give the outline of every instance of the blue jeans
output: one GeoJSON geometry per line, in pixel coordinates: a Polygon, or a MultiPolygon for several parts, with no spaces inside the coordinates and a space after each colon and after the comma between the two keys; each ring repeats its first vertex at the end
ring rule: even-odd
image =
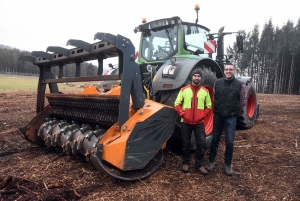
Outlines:
{"type": "Polygon", "coordinates": [[[182,139],[182,145],[183,149],[182,156],[182,163],[185,164],[190,164],[191,155],[190,151],[190,147],[192,131],[194,131],[195,138],[196,144],[195,163],[195,167],[196,169],[201,167],[203,163],[203,158],[205,151],[206,133],[205,135],[204,123],[198,124],[194,124],[196,125],[190,124],[182,123],[181,127],[182,139]]]}
{"type": "Polygon", "coordinates": [[[225,165],[231,165],[233,156],[234,143],[235,133],[236,129],[237,117],[226,117],[215,114],[214,115],[214,120],[213,135],[210,150],[209,158],[209,162],[215,162],[216,154],[217,156],[218,146],[223,129],[224,127],[225,132],[226,150],[224,155],[224,159],[225,165]]]}

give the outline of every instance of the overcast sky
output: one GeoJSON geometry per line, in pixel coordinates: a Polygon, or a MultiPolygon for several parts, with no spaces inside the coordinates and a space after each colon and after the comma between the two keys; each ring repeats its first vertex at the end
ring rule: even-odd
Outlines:
{"type": "MultiPolygon", "coordinates": [[[[66,42],[70,39],[79,39],[87,42],[94,43],[93,37],[96,32],[105,32],[115,34],[120,34],[129,38],[134,44],[137,51],[140,34],[134,34],[133,29],[140,24],[143,17],[150,21],[163,18],[178,16],[185,21],[195,22],[196,16],[194,9],[195,4],[200,4],[199,19],[199,24],[203,25],[211,29],[211,33],[217,32],[221,26],[225,26],[225,32],[237,31],[243,29],[248,32],[252,30],[255,24],[260,25],[260,32],[265,24],[271,17],[274,26],[282,27],[289,19],[296,23],[300,17],[299,6],[299,1],[295,0],[276,1],[272,0],[220,0],[208,1],[186,0],[182,1],[160,0],[107,0],[109,1],[100,0],[0,0],[0,44],[9,46],[28,51],[46,51],[47,46],[58,46],[72,48],[66,46],[66,42]]],[[[234,36],[226,36],[225,41],[225,45],[234,38],[234,36]]]]}

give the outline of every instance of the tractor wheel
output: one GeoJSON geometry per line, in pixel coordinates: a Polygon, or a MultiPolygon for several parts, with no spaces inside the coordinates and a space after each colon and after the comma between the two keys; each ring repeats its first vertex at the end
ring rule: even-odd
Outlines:
{"type": "Polygon", "coordinates": [[[246,104],[243,109],[243,113],[238,118],[237,123],[237,127],[241,129],[247,129],[251,128],[254,124],[255,121],[258,117],[259,106],[257,103],[257,98],[255,89],[253,85],[249,82],[247,82],[246,85],[246,95],[245,93],[246,99],[246,104]]]}
{"type": "MultiPolygon", "coordinates": [[[[213,100],[213,87],[214,83],[217,79],[215,74],[212,72],[210,67],[201,66],[197,66],[192,70],[198,69],[202,72],[201,85],[207,89],[208,89],[210,94],[211,100],[213,100]]],[[[181,145],[180,118],[177,114],[176,123],[176,128],[174,133],[169,141],[169,144],[173,151],[178,151],[179,146],[180,144],[180,151],[181,149],[181,145]]],[[[161,97],[160,102],[162,103],[173,107],[178,94],[181,88],[179,88],[174,90],[168,91],[161,91],[161,97]]],[[[211,112],[205,119],[204,123],[205,127],[206,139],[206,148],[209,148],[211,143],[212,134],[213,126],[213,113],[211,112]]],[[[193,134],[192,137],[191,146],[191,150],[195,150],[196,148],[195,138],[193,134]]],[[[191,83],[192,79],[192,75],[190,74],[182,87],[183,87],[191,83]]]]}

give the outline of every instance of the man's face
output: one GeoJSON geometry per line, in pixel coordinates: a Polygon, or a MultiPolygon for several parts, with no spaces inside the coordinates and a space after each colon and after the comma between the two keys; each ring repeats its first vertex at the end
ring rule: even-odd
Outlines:
{"type": "Polygon", "coordinates": [[[229,79],[233,77],[235,73],[235,70],[233,65],[226,65],[224,68],[224,72],[226,79],[229,79]]]}
{"type": "Polygon", "coordinates": [[[201,80],[201,78],[200,74],[194,74],[192,77],[192,83],[195,85],[199,85],[201,80]]]}

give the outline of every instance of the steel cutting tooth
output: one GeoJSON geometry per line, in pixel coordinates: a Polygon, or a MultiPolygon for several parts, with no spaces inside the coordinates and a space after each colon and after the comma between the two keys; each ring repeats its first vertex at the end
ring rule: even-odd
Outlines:
{"type": "Polygon", "coordinates": [[[66,144],[64,153],[68,155],[72,155],[72,146],[70,141],[69,140],[66,144]]]}
{"type": "Polygon", "coordinates": [[[40,139],[44,141],[45,137],[46,139],[47,133],[47,129],[49,125],[50,127],[50,123],[48,122],[44,122],[39,128],[37,135],[40,139]]]}
{"type": "Polygon", "coordinates": [[[84,134],[89,131],[92,131],[92,128],[88,125],[82,125],[83,127],[75,133],[73,137],[72,152],[75,156],[78,152],[79,151],[78,148],[80,145],[80,144],[84,137],[84,134]]]}
{"type": "Polygon", "coordinates": [[[68,148],[68,153],[73,154],[74,154],[73,151],[73,147],[76,142],[76,137],[81,134],[81,132],[80,128],[78,129],[74,129],[71,133],[71,134],[68,139],[68,143],[67,150],[68,148]]]}
{"type": "Polygon", "coordinates": [[[90,161],[90,157],[91,155],[95,150],[96,144],[104,135],[104,134],[106,131],[102,129],[97,129],[99,130],[96,130],[87,134],[84,139],[83,142],[83,149],[85,152],[85,156],[87,161],[90,161]]]}
{"type": "Polygon", "coordinates": [[[61,132],[61,129],[58,123],[57,126],[56,124],[52,130],[52,132],[50,136],[49,134],[50,142],[51,147],[55,147],[54,139],[55,141],[54,137],[55,139],[56,136],[57,135],[61,132]]]}
{"type": "Polygon", "coordinates": [[[64,127],[61,129],[61,132],[59,140],[64,152],[65,152],[66,142],[67,144],[68,138],[67,140],[68,136],[68,133],[71,133],[67,131],[71,131],[70,127],[75,126],[73,125],[69,125],[64,127]]]}
{"type": "Polygon", "coordinates": [[[57,144],[57,138],[59,138],[61,131],[61,129],[65,126],[69,124],[64,120],[61,120],[59,124],[55,125],[52,131],[51,140],[51,146],[56,147],[61,147],[61,145],[59,144],[57,144]]]}
{"type": "Polygon", "coordinates": [[[48,122],[43,123],[40,130],[41,130],[40,135],[41,139],[44,140],[47,136],[52,127],[52,125],[56,124],[57,123],[59,122],[55,119],[48,119],[48,122]]]}
{"type": "Polygon", "coordinates": [[[48,133],[47,137],[46,137],[44,142],[47,147],[50,148],[51,148],[51,137],[48,133]]]}
{"type": "Polygon", "coordinates": [[[63,130],[64,132],[65,128],[67,128],[70,124],[66,122],[63,122],[59,124],[60,130],[60,132],[56,135],[54,135],[54,146],[59,147],[61,147],[62,149],[63,143],[61,143],[61,137],[63,134],[63,130]]]}
{"type": "Polygon", "coordinates": [[[85,155],[85,151],[83,145],[83,144],[85,140],[86,136],[94,132],[93,130],[89,130],[85,132],[84,132],[80,139],[78,139],[76,146],[76,152],[82,154],[80,155],[85,155]]]}
{"type": "Polygon", "coordinates": [[[49,125],[47,126],[46,133],[43,134],[44,137],[45,135],[44,141],[45,145],[49,148],[51,148],[51,139],[52,131],[55,126],[60,123],[56,118],[53,118],[53,120],[49,121],[49,125]]]}
{"type": "Polygon", "coordinates": [[[68,155],[71,155],[72,153],[72,142],[73,136],[76,131],[80,129],[80,126],[77,124],[72,124],[72,125],[68,127],[68,128],[64,134],[65,135],[61,135],[61,143],[62,143],[64,148],[64,152],[68,155]]]}

